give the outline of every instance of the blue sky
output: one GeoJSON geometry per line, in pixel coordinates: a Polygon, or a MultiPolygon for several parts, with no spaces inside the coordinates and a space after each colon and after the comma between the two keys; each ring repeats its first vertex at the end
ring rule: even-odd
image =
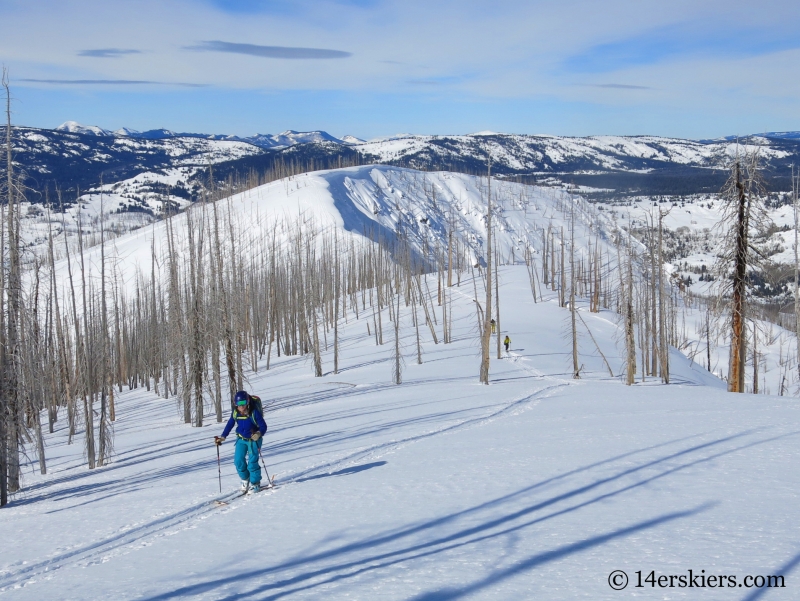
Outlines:
{"type": "Polygon", "coordinates": [[[795,75],[800,59],[800,3],[784,0],[728,1],[513,0],[136,0],[0,0],[0,18],[7,25],[0,40],[0,60],[11,73],[15,124],[53,128],[68,119],[112,129],[122,127],[246,135],[316,129],[368,138],[403,132],[453,134],[486,130],[567,135],[646,134],[699,138],[767,131],[800,130],[800,83],[795,75]]]}

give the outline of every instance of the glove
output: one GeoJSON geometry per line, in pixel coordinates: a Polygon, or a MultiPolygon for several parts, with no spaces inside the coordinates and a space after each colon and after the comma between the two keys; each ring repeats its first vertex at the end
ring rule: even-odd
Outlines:
{"type": "Polygon", "coordinates": [[[216,437],[215,435],[215,443],[218,447],[219,446],[225,441],[225,437],[216,437]]]}
{"type": "Polygon", "coordinates": [[[260,431],[256,431],[251,437],[251,440],[256,441],[261,438],[261,434],[260,431]]]}

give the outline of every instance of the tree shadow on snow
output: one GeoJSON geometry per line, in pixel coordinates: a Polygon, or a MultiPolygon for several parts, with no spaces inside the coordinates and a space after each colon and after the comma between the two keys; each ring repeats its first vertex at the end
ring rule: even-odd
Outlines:
{"type": "MultiPolygon", "coordinates": [[[[629,452],[560,474],[475,506],[444,516],[413,524],[324,550],[288,559],[272,566],[185,586],[150,597],[148,601],[163,600],[212,592],[215,599],[225,601],[239,598],[278,599],[387,568],[493,540],[502,540],[525,533],[531,527],[616,498],[686,470],[747,449],[798,434],[794,432],[748,442],[740,440],[757,432],[751,430],[713,440],[695,443],[651,459],[643,459],[630,466],[630,457],[666,446],[688,441],[692,436],[629,452]],[[627,462],[611,474],[571,485],[566,490],[541,498],[529,498],[558,483],[569,483],[573,477],[607,467],[623,458],[627,462]]],[[[708,502],[692,508],[669,512],[583,539],[540,551],[465,586],[439,589],[417,596],[418,601],[437,601],[461,598],[543,565],[625,537],[695,515],[712,507],[716,503],[708,502]]],[[[799,561],[796,557],[789,569],[799,561]]]]}
{"type": "MultiPolygon", "coordinates": [[[[80,496],[94,492],[102,492],[110,487],[114,487],[141,484],[153,479],[180,472],[178,466],[155,471],[141,473],[130,476],[122,476],[101,482],[92,482],[82,485],[73,485],[77,482],[89,478],[95,479],[99,476],[111,475],[120,470],[149,462],[162,460],[168,454],[176,458],[186,453],[195,453],[210,445],[206,442],[194,439],[184,442],[172,442],[161,445],[154,445],[144,452],[138,449],[121,453],[112,459],[112,463],[95,469],[78,472],[70,468],[62,475],[36,483],[23,489],[24,496],[19,496],[12,501],[13,506],[25,505],[43,500],[58,500],[74,496],[80,496]],[[58,488],[65,483],[74,484],[66,488],[58,488]]],[[[216,462],[216,458],[183,464],[189,471],[202,470],[210,464],[216,462]]]]}
{"type": "Polygon", "coordinates": [[[134,544],[138,541],[150,537],[205,514],[216,512],[215,508],[207,499],[193,505],[157,518],[124,531],[115,533],[107,537],[77,548],[49,557],[42,561],[34,563],[27,563],[23,566],[16,566],[13,572],[0,575],[0,589],[19,583],[43,571],[60,568],[80,560],[106,555],[112,550],[134,544]]]}
{"type": "MultiPolygon", "coordinates": [[[[778,575],[786,577],[800,562],[800,553],[798,553],[778,569],[770,572],[773,575],[778,575]]],[[[742,601],[754,601],[760,598],[772,589],[768,587],[758,589],[754,590],[744,597],[742,601]]]]}
{"type": "Polygon", "coordinates": [[[377,461],[375,462],[358,465],[342,469],[335,472],[310,476],[294,480],[292,482],[304,482],[312,480],[338,476],[350,475],[381,466],[386,465],[388,461],[377,461]]]}

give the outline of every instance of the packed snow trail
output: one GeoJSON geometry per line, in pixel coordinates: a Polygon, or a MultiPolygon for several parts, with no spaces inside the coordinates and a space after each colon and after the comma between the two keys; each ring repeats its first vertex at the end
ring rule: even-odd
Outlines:
{"type": "MultiPolygon", "coordinates": [[[[719,381],[673,351],[674,385],[645,384],[627,387],[609,374],[588,335],[579,337],[583,379],[569,380],[568,313],[551,298],[533,304],[525,267],[501,268],[501,336],[511,335],[512,349],[502,360],[492,359],[491,386],[477,384],[479,355],[471,281],[464,281],[453,297],[453,343],[436,345],[426,336],[422,365],[417,365],[411,314],[402,313],[401,331],[406,359],[401,386],[390,384],[391,343],[376,347],[361,318],[341,327],[340,374],[315,378],[307,357],[273,357],[272,369],[249,375],[248,389],[263,397],[269,430],[261,450],[279,488],[240,498],[230,443],[222,446],[223,495],[219,495],[215,437],[223,425],[184,426],[174,400],[166,401],[141,388],[119,396],[114,462],[101,469],[86,471],[79,444],[66,446],[65,420],[48,451],[50,473],[42,478],[26,467],[25,488],[0,515],[5,544],[0,549],[0,598],[17,599],[327,599],[618,599],[622,598],[665,599],[795,599],[800,578],[800,508],[796,502],[800,481],[800,404],[793,398],[727,394],[719,381]],[[687,589],[635,588],[636,572],[679,575],[689,571],[734,575],[785,575],[785,589],[723,588],[687,589]],[[607,580],[614,570],[624,570],[632,580],[625,592],[611,589],[607,580]],[[223,498],[230,504],[217,508],[212,501],[223,498]]],[[[581,313],[617,375],[621,369],[614,315],[581,313]]],[[[332,350],[322,357],[329,369],[332,350]]]]}

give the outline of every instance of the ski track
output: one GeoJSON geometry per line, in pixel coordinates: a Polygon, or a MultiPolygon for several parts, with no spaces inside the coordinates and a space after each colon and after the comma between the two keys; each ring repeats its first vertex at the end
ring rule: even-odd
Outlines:
{"type": "MultiPolygon", "coordinates": [[[[0,594],[35,583],[37,578],[67,568],[84,567],[103,562],[153,544],[160,538],[194,527],[194,521],[205,519],[215,513],[229,513],[253,498],[235,491],[202,500],[189,507],[127,530],[120,535],[109,537],[83,548],[65,552],[43,561],[28,565],[9,565],[0,572],[0,594]],[[216,506],[214,501],[226,501],[227,505],[216,506]]],[[[280,488],[300,484],[306,479],[331,473],[367,461],[374,461],[412,444],[429,438],[482,426],[500,418],[516,415],[532,408],[543,399],[579,382],[551,377],[528,365],[529,359],[510,350],[504,358],[535,379],[553,382],[548,385],[511,400],[485,414],[467,418],[445,426],[396,440],[379,443],[347,453],[333,460],[309,465],[301,469],[291,472],[279,479],[275,473],[276,489],[262,491],[259,495],[276,494],[280,488]]],[[[304,397],[295,397],[282,403],[280,398],[269,401],[271,410],[281,409],[288,402],[294,407],[361,394],[369,394],[394,387],[393,384],[356,385],[344,383],[348,386],[335,391],[315,391],[304,397]]],[[[295,369],[298,362],[307,362],[305,357],[294,357],[272,369],[273,375],[295,369]]],[[[405,386],[424,386],[433,382],[441,383],[443,378],[408,381],[405,386]]],[[[470,300],[470,296],[456,289],[458,295],[470,300]]],[[[495,382],[502,382],[504,378],[500,375],[495,382]]],[[[461,381],[464,377],[455,377],[453,381],[461,381]]],[[[364,364],[357,364],[349,368],[354,369],[364,364]]]]}
{"type": "MultiPolygon", "coordinates": [[[[182,526],[195,519],[201,519],[214,511],[213,502],[204,501],[182,510],[128,530],[118,536],[110,537],[84,548],[64,553],[38,563],[23,566],[11,565],[1,571],[5,574],[0,577],[0,593],[5,592],[11,588],[18,588],[34,582],[37,576],[67,567],[86,567],[93,564],[103,562],[129,551],[149,545],[153,539],[169,535],[176,532],[175,527],[182,526]]],[[[225,500],[235,497],[237,493],[220,496],[216,500],[225,500]]]]}
{"type": "MultiPolygon", "coordinates": [[[[296,483],[298,479],[323,474],[322,470],[335,468],[342,469],[364,460],[374,460],[414,443],[431,437],[480,426],[489,423],[506,414],[517,415],[525,404],[534,400],[538,401],[552,395],[560,389],[573,384],[572,382],[561,382],[533,392],[510,402],[490,414],[472,418],[468,418],[454,424],[420,434],[371,446],[346,455],[328,463],[312,466],[293,474],[288,481],[280,480],[281,486],[296,483]]],[[[531,409],[535,403],[524,409],[531,409]]]]}
{"type": "MultiPolygon", "coordinates": [[[[253,498],[235,491],[204,500],[182,510],[130,529],[119,535],[109,537],[81,549],[76,549],[30,565],[9,565],[0,572],[0,594],[32,584],[43,575],[67,568],[86,567],[103,562],[153,544],[157,539],[194,527],[193,522],[207,518],[210,514],[234,511],[244,502],[253,498]],[[214,501],[226,501],[227,505],[216,506],[214,501]]],[[[533,407],[542,400],[575,383],[568,381],[557,382],[510,401],[488,414],[465,419],[453,424],[404,438],[370,446],[345,455],[334,460],[310,466],[279,479],[275,473],[276,489],[261,491],[258,495],[270,495],[287,486],[301,484],[304,479],[343,469],[366,460],[377,460],[402,448],[428,438],[485,425],[501,417],[516,415],[533,407]]],[[[525,370],[532,373],[537,371],[523,366],[525,370]]]]}
{"type": "MultiPolygon", "coordinates": [[[[779,499],[792,498],[791,472],[770,472],[765,480],[762,445],[782,443],[773,470],[792,463],[792,448],[785,442],[799,433],[785,400],[774,398],[739,419],[727,407],[750,411],[748,397],[724,400],[713,390],[696,390],[714,379],[707,371],[701,378],[687,360],[676,361],[673,381],[689,385],[661,388],[656,378],[630,388],[604,373],[587,340],[579,343],[587,374],[577,381],[563,371],[571,362],[563,333],[567,313],[548,295],[534,305],[523,269],[503,269],[505,313],[498,337],[510,333],[513,347],[499,361],[492,356],[491,387],[478,384],[473,368],[478,336],[472,286],[452,289],[453,344],[425,342],[425,366],[410,366],[401,388],[387,381],[382,366],[391,362],[387,347],[377,347],[355,319],[342,331],[339,344],[348,357],[335,381],[310,380],[308,357],[279,357],[270,369],[251,373],[247,388],[273,387],[265,406],[277,433],[263,449],[278,488],[247,497],[236,490],[217,495],[217,461],[203,459],[203,432],[159,420],[156,431],[142,438],[140,433],[153,428],[147,417],[164,402],[141,390],[122,405],[121,431],[138,433],[110,467],[120,473],[76,471],[63,455],[55,455],[67,466],[31,483],[18,505],[47,503],[38,517],[53,519],[76,507],[75,516],[92,516],[79,506],[107,499],[134,488],[146,504],[161,495],[149,482],[187,473],[176,471],[182,453],[194,453],[191,470],[214,488],[183,489],[158,516],[149,511],[109,522],[98,534],[83,533],[78,545],[40,541],[38,554],[18,555],[0,569],[0,597],[24,589],[23,598],[78,589],[85,579],[105,588],[100,579],[171,556],[181,559],[197,550],[176,544],[219,539],[227,524],[251,510],[282,514],[283,524],[296,524],[311,533],[275,553],[270,566],[258,567],[230,551],[225,560],[236,566],[173,578],[163,587],[153,574],[130,576],[129,582],[145,581],[146,589],[119,591],[140,598],[305,598],[415,598],[442,585],[462,585],[478,576],[482,560],[550,562],[564,550],[577,549],[588,531],[598,545],[659,522],[703,514],[691,528],[643,542],[630,555],[614,550],[622,568],[640,556],[664,558],[682,551],[692,561],[712,552],[706,533],[727,550],[728,561],[760,556],[774,564],[790,545],[791,515],[764,535],[742,541],[740,532],[716,526],[774,514],[778,506],[737,505],[739,497],[766,484],[779,499]],[[309,480],[396,462],[395,474],[407,478],[427,462],[426,448],[454,450],[447,466],[458,468],[458,456],[475,448],[468,440],[486,440],[491,452],[476,469],[506,469],[505,445],[522,451],[519,455],[536,468],[495,493],[494,482],[474,495],[472,483],[452,490],[446,469],[438,473],[446,479],[430,493],[434,506],[407,512],[401,486],[372,471],[370,484],[379,495],[352,512],[351,521],[332,519],[324,506],[331,491],[349,490],[350,482],[328,480],[320,487],[294,488],[309,480]],[[740,478],[753,473],[748,490],[718,492],[728,481],[722,470],[740,478]],[[617,437],[595,436],[582,411],[591,406],[601,432],[617,432],[617,437]],[[772,412],[789,425],[772,432],[760,419],[772,412]],[[320,521],[306,520],[296,503],[307,503],[320,521]],[[400,515],[384,519],[383,510],[395,497],[404,501],[389,507],[400,515]],[[536,423],[542,436],[529,443],[527,426],[536,423]],[[593,529],[599,516],[609,518],[609,532],[593,529]],[[743,472],[743,453],[753,451],[753,468],[743,472]],[[699,416],[717,425],[712,431],[694,422],[699,416]],[[662,422],[676,430],[666,438],[659,432],[662,422]],[[564,520],[555,526],[533,531],[553,518],[564,520]],[[519,551],[520,532],[534,533],[519,551]],[[645,429],[646,436],[625,425],[631,420],[645,429]],[[249,581],[244,590],[231,584],[242,577],[249,581]],[[268,498],[286,487],[289,497],[268,498]],[[635,492],[636,501],[614,505],[635,492]],[[415,596],[411,574],[422,587],[415,596]],[[364,531],[356,520],[368,515],[364,531]],[[397,452],[427,440],[413,451],[397,452]],[[152,551],[128,555],[157,544],[152,551]],[[714,487],[702,489],[707,476],[714,487]]],[[[606,315],[583,314],[603,349],[611,347],[618,326],[606,315]]],[[[511,591],[499,585],[480,598],[531,598],[528,582],[511,591]]],[[[545,586],[545,599],[579,598],[545,586]]],[[[558,568],[547,568],[542,577],[558,583],[558,568]]],[[[592,556],[599,567],[612,549],[592,556]]],[[[620,368],[620,356],[608,354],[615,372],[620,368]]],[[[406,341],[407,357],[414,343],[406,341]]]]}

